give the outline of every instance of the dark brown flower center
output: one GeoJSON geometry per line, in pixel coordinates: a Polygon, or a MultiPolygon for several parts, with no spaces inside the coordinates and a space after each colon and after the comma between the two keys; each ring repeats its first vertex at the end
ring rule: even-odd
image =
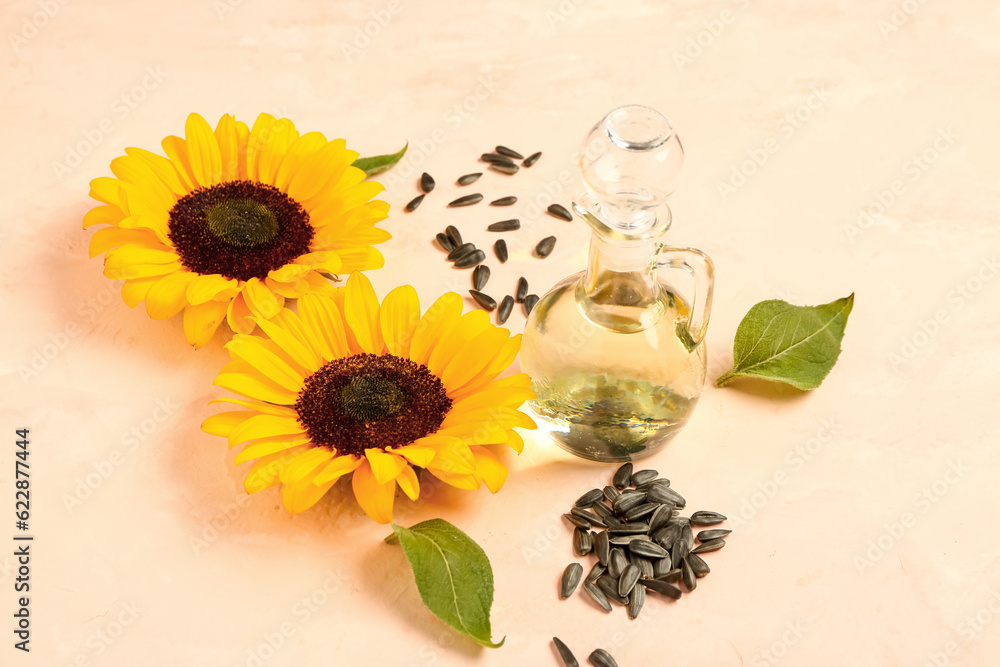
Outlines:
{"type": "Polygon", "coordinates": [[[282,267],[308,251],[314,232],[307,213],[301,205],[273,186],[245,180],[225,183],[198,189],[179,199],[169,212],[168,235],[185,268],[202,275],[215,274],[246,281],[254,277],[262,279],[272,270],[282,267]]]}
{"type": "Polygon", "coordinates": [[[434,432],[440,427],[452,404],[441,381],[424,366],[390,354],[378,355],[363,353],[329,362],[306,379],[304,387],[295,406],[298,417],[314,444],[336,450],[340,454],[363,455],[365,449],[382,449],[403,446],[434,432]]]}

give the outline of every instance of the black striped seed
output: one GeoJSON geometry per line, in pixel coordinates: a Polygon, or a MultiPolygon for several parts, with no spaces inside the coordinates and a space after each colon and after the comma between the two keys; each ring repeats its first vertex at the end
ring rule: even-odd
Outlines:
{"type": "Polygon", "coordinates": [[[407,212],[411,212],[415,210],[422,202],[426,194],[421,194],[413,199],[408,203],[406,205],[404,209],[407,212]]]}

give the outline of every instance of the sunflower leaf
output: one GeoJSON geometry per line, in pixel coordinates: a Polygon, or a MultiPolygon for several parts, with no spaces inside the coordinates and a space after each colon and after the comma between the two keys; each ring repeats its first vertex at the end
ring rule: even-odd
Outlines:
{"type": "Polygon", "coordinates": [[[396,153],[362,158],[358,158],[352,165],[363,170],[368,177],[382,173],[391,168],[400,161],[405,154],[408,148],[408,142],[401,150],[396,153]]]}
{"type": "Polygon", "coordinates": [[[741,322],[737,330],[734,343],[734,367],[716,380],[717,386],[722,387],[737,377],[751,377],[786,383],[803,390],[813,389],[819,386],[838,360],[847,320],[853,307],[854,293],[849,296],[820,306],[794,306],[782,300],[767,300],[754,305],[741,322]]]}
{"type": "Polygon", "coordinates": [[[387,543],[399,542],[412,568],[420,595],[425,605],[444,622],[473,640],[487,647],[497,648],[503,645],[505,638],[494,644],[491,639],[490,612],[494,596],[493,573],[489,561],[484,552],[469,536],[444,519],[432,519],[414,525],[409,529],[393,524],[393,534],[386,538],[387,543]]]}

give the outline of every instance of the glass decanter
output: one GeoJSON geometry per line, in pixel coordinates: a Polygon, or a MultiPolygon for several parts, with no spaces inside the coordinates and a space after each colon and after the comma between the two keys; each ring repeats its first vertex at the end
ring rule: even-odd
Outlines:
{"type": "Polygon", "coordinates": [[[660,451],[686,424],[701,394],[706,374],[705,336],[713,294],[714,271],[711,259],[699,250],[664,246],[663,237],[672,222],[666,199],[675,189],[683,162],[683,148],[668,119],[654,109],[633,104],[613,110],[592,129],[584,144],[580,165],[587,192],[572,204],[576,214],[593,227],[587,270],[565,278],[540,299],[528,317],[521,348],[521,368],[530,375],[537,398],[529,403],[538,423],[563,449],[586,459],[605,462],[635,461],[660,451]],[[670,272],[687,272],[688,298],[665,279],[670,272]]]}

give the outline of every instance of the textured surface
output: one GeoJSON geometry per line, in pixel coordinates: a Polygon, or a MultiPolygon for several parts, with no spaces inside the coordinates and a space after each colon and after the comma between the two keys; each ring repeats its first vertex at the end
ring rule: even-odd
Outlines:
{"type": "MultiPolygon", "coordinates": [[[[0,651],[3,665],[388,666],[558,664],[551,637],[557,634],[579,656],[603,646],[623,665],[756,666],[765,665],[1000,665],[1000,508],[995,491],[1000,452],[995,424],[1000,331],[996,254],[1000,251],[999,9],[984,0],[957,3],[875,2],[610,2],[263,2],[257,0],[5,2],[2,13],[0,248],[5,325],[0,333],[1,497],[8,508],[0,540],[10,540],[14,426],[33,428],[33,652],[15,655],[9,630],[0,651]],[[443,516],[477,539],[493,562],[497,585],[492,628],[507,644],[496,652],[471,645],[424,611],[401,550],[381,543],[388,531],[367,521],[341,486],[319,507],[293,519],[272,491],[248,498],[223,440],[199,432],[224,354],[222,335],[200,352],[186,346],[179,319],[155,323],[127,307],[86,250],[87,183],[128,145],[153,149],[195,109],[213,122],[226,111],[250,121],[260,110],[290,116],[300,128],[342,137],[363,154],[389,153],[410,140],[408,159],[383,177],[392,207],[386,269],[370,275],[381,295],[402,281],[413,282],[425,305],[448,288],[467,294],[471,272],[452,269],[432,237],[452,222],[480,248],[494,243],[486,224],[517,215],[523,228],[506,235],[511,261],[496,263],[486,292],[498,300],[524,275],[538,294],[585,262],[587,229],[543,213],[553,200],[567,206],[578,184],[572,158],[583,135],[612,106],[639,101],[665,110],[680,131],[689,159],[675,198],[672,242],[708,251],[718,266],[718,289],[709,334],[710,380],[690,426],[650,464],[672,479],[694,509],[722,510],[736,529],[724,550],[705,556],[713,573],[676,604],[651,596],[638,620],[603,612],[582,594],[558,601],[558,576],[572,557],[569,527],[559,517],[584,490],[607,483],[612,469],[571,460],[546,442],[530,440],[500,495],[435,490],[416,507],[398,500],[401,525],[443,516]],[[717,390],[710,383],[729,366],[735,327],[751,305],[769,297],[812,305],[853,293],[857,294],[840,361],[820,389],[808,394],[750,383],[717,390]],[[542,159],[512,176],[484,170],[476,158],[499,143],[542,159]],[[473,170],[486,172],[473,187],[489,200],[516,193],[515,207],[444,208],[463,192],[454,179],[473,170]],[[439,185],[413,214],[402,213],[425,169],[439,185]],[[545,261],[529,256],[536,242],[553,233],[560,241],[545,261]]],[[[13,548],[0,548],[0,612],[13,612],[13,548]]],[[[524,326],[517,306],[507,325],[524,326]]]]}

